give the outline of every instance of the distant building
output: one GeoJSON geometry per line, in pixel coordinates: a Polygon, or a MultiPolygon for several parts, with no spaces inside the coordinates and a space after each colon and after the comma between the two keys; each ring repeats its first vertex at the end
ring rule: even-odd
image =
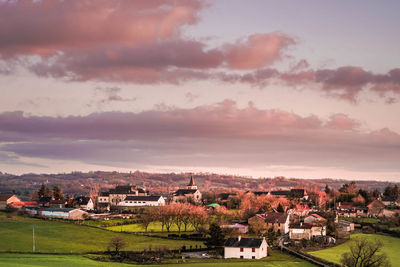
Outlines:
{"type": "Polygon", "coordinates": [[[252,259],[260,259],[266,257],[268,254],[268,245],[265,238],[242,238],[239,235],[238,238],[228,238],[224,245],[224,258],[229,258],[252,259]]]}
{"type": "Polygon", "coordinates": [[[43,208],[38,210],[38,214],[37,215],[45,217],[53,218],[57,218],[73,220],[82,220],[88,217],[88,213],[85,211],[79,209],[69,208],[43,208]]]}
{"type": "Polygon", "coordinates": [[[382,216],[382,212],[383,212],[385,208],[385,204],[381,202],[383,201],[378,200],[374,200],[374,201],[367,205],[368,211],[368,215],[373,216],[382,216]]]}
{"type": "Polygon", "coordinates": [[[327,220],[323,217],[320,215],[316,213],[313,213],[308,216],[304,218],[304,223],[326,223],[327,220]]]}
{"type": "Polygon", "coordinates": [[[337,226],[339,232],[350,232],[354,231],[355,227],[355,224],[352,222],[351,222],[344,220],[339,220],[338,224],[338,228],[337,226]]]}
{"type": "Polygon", "coordinates": [[[172,197],[172,201],[173,203],[184,202],[191,202],[196,203],[198,204],[202,202],[202,195],[194,181],[193,175],[192,177],[191,175],[190,181],[186,188],[184,189],[179,189],[173,193],[172,197]]]}
{"type": "Polygon", "coordinates": [[[247,224],[243,224],[235,223],[236,224],[225,225],[221,225],[221,228],[224,229],[231,229],[235,232],[239,234],[247,234],[248,232],[249,226],[247,224]]]}
{"type": "Polygon", "coordinates": [[[257,214],[257,216],[258,216],[264,220],[268,228],[272,228],[275,232],[280,232],[281,234],[285,234],[289,232],[289,224],[290,220],[289,214],[285,213],[270,212],[270,213],[261,214],[257,214]]]}
{"type": "Polygon", "coordinates": [[[94,210],[94,204],[91,198],[89,197],[83,196],[79,196],[74,199],[75,202],[77,207],[84,210],[91,211],[89,210],[94,210]]]}
{"type": "Polygon", "coordinates": [[[300,240],[303,239],[310,240],[314,237],[321,236],[326,236],[326,226],[308,223],[299,223],[290,225],[289,236],[290,239],[300,240]]]}
{"type": "Polygon", "coordinates": [[[114,188],[109,190],[105,192],[100,192],[99,195],[96,200],[97,209],[100,210],[110,210],[111,207],[115,207],[128,196],[147,196],[149,192],[142,188],[135,185],[119,185],[114,188]]]}
{"type": "Polygon", "coordinates": [[[127,196],[124,200],[118,203],[119,208],[120,207],[130,207],[149,206],[164,206],[165,204],[165,199],[161,196],[127,196]]]}
{"type": "Polygon", "coordinates": [[[15,202],[21,202],[21,201],[16,195],[10,194],[0,194],[0,210],[6,210],[9,205],[15,202]]]}

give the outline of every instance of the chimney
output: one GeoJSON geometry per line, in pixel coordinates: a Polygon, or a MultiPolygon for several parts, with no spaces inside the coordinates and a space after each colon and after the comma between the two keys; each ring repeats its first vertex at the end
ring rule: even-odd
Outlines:
{"type": "Polygon", "coordinates": [[[240,242],[241,238],[240,234],[238,237],[238,241],[240,242]]]}

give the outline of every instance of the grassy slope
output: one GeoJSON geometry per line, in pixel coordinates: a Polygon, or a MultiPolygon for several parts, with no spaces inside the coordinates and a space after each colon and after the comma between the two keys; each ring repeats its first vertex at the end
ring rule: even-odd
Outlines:
{"type": "Polygon", "coordinates": [[[170,249],[175,248],[179,248],[183,245],[189,246],[202,245],[204,246],[202,242],[183,240],[172,240],[119,233],[112,232],[85,226],[74,225],[69,223],[45,221],[37,219],[18,217],[11,219],[5,218],[5,216],[0,216],[0,235],[2,239],[0,243],[0,251],[9,251],[32,252],[32,227],[35,226],[36,251],[41,252],[56,252],[75,253],[79,252],[100,251],[106,250],[108,243],[112,236],[117,235],[122,235],[128,244],[127,250],[140,250],[148,248],[151,244],[153,248],[157,246],[168,246],[170,249]]]}
{"type": "MultiPolygon", "coordinates": [[[[106,227],[106,229],[114,231],[121,231],[138,232],[143,232],[146,230],[139,224],[126,224],[128,225],[106,227]]],[[[152,222],[148,227],[148,232],[161,232],[162,228],[160,222],[152,222]]],[[[178,229],[174,224],[170,229],[171,232],[175,232],[179,230],[178,229]]],[[[192,231],[194,230],[192,226],[187,227],[187,231],[192,231]]],[[[181,231],[185,230],[182,226],[181,231]]],[[[164,228],[164,232],[166,232],[165,226],[164,228]]]]}
{"type": "MultiPolygon", "coordinates": [[[[84,257],[85,256],[78,256],[74,255],[70,256],[60,255],[40,255],[18,254],[0,254],[0,266],[21,267],[32,267],[41,266],[48,267],[52,266],[65,267],[69,266],[84,267],[84,266],[93,267],[107,266],[114,267],[127,267],[129,266],[136,267],[144,265],[131,265],[116,263],[94,261],[84,257]]],[[[292,257],[288,255],[277,252],[275,256],[269,257],[260,261],[232,260],[201,260],[201,262],[189,262],[186,264],[172,264],[160,265],[170,267],[174,266],[187,267],[191,266],[200,267],[209,267],[213,266],[224,267],[255,266],[282,266],[309,267],[314,266],[309,263],[292,257]]],[[[145,265],[148,266],[161,266],[159,265],[145,265]]]]}
{"type": "MultiPolygon", "coordinates": [[[[361,237],[365,237],[371,239],[377,239],[381,240],[384,244],[383,250],[387,255],[393,266],[396,266],[396,264],[400,263],[400,253],[399,255],[400,247],[400,238],[397,238],[388,236],[372,234],[353,234],[350,238],[361,237]]],[[[340,263],[340,259],[342,254],[349,251],[349,245],[351,241],[349,241],[334,247],[326,249],[310,252],[310,254],[333,262],[340,263]]]]}

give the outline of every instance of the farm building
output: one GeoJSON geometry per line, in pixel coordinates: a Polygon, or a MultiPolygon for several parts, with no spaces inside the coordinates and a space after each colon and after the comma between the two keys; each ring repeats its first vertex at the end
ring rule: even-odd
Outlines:
{"type": "Polygon", "coordinates": [[[130,207],[149,206],[164,206],[165,204],[165,199],[161,196],[127,196],[124,201],[119,202],[118,206],[121,207],[130,207]]]}
{"type": "Polygon", "coordinates": [[[40,216],[54,218],[58,218],[74,220],[80,220],[84,219],[88,216],[88,212],[79,209],[69,208],[46,208],[42,209],[38,209],[38,215],[40,216]]]}
{"type": "Polygon", "coordinates": [[[229,258],[252,259],[259,259],[263,258],[267,256],[268,245],[265,238],[242,238],[239,235],[238,238],[228,238],[224,245],[224,258],[229,258]]]}
{"type": "Polygon", "coordinates": [[[7,206],[15,202],[21,202],[21,201],[16,195],[10,194],[0,194],[0,210],[6,210],[7,206]]]}

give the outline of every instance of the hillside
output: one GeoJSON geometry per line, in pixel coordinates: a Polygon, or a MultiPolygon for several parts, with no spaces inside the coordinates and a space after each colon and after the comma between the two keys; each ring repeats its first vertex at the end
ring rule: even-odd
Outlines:
{"type": "MultiPolygon", "coordinates": [[[[13,175],[0,172],[0,192],[14,192],[24,198],[28,198],[33,190],[37,190],[43,182],[50,186],[59,184],[65,193],[76,194],[85,194],[113,187],[118,184],[125,184],[130,183],[145,187],[153,192],[161,193],[165,193],[183,186],[188,182],[190,176],[193,175],[197,184],[202,191],[226,191],[235,189],[244,190],[269,190],[273,188],[286,188],[301,187],[309,189],[316,187],[322,188],[327,184],[331,187],[337,189],[344,183],[348,183],[348,180],[287,178],[283,177],[254,179],[254,178],[229,175],[223,175],[208,173],[165,173],[161,174],[157,173],[149,173],[137,171],[128,173],[95,171],[97,172],[79,172],[52,174],[33,174],[13,175]]],[[[377,189],[382,191],[390,182],[370,181],[357,181],[357,186],[370,190],[377,189]]]]}

